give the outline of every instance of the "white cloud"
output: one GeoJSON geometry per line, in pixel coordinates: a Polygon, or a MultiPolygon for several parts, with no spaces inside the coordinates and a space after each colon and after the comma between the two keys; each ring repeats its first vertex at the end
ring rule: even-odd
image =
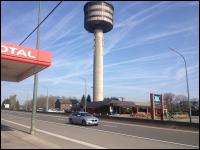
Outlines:
{"type": "MultiPolygon", "coordinates": [[[[44,36],[42,36],[41,41],[49,41],[49,40],[54,42],[60,38],[61,37],[57,35],[62,35],[62,37],[66,35],[67,34],[63,34],[64,32],[67,28],[68,26],[68,28],[72,27],[71,24],[70,25],[72,18],[73,20],[75,16],[79,13],[80,9],[76,9],[79,8],[79,5],[77,6],[71,11],[69,12],[71,13],[65,13],[67,14],[55,23],[54,19],[51,19],[51,28],[49,28],[51,32],[48,32],[44,33],[44,36]]],[[[72,29],[73,31],[74,29],[73,27],[71,30],[70,28],[70,33],[72,29]]]]}
{"type": "Polygon", "coordinates": [[[119,62],[106,65],[105,64],[105,68],[110,67],[121,65],[133,63],[138,62],[142,63],[141,62],[155,61],[166,58],[170,57],[171,56],[167,53],[161,53],[163,54],[158,54],[150,56],[146,56],[138,58],[136,58],[132,59],[119,62]]]}
{"type": "Polygon", "coordinates": [[[149,36],[146,37],[146,40],[153,40],[162,38],[175,35],[186,32],[188,32],[194,29],[193,27],[185,27],[172,31],[166,31],[156,34],[149,36]]]}
{"type": "Polygon", "coordinates": [[[167,2],[161,2],[157,4],[156,4],[151,7],[148,8],[141,11],[140,11],[134,15],[130,16],[130,17],[123,21],[118,24],[115,25],[115,28],[120,28],[118,27],[126,26],[131,24],[131,26],[133,26],[140,23],[140,22],[144,22],[143,21],[148,19],[158,13],[159,13],[161,12],[157,10],[157,12],[152,13],[152,10],[154,10],[159,7],[164,5],[165,4],[169,3],[167,2]],[[144,15],[146,17],[141,17],[144,15]],[[138,18],[140,19],[135,19],[138,18]],[[151,11],[151,15],[150,13],[151,11]],[[142,18],[144,19],[141,19],[142,18]]]}
{"type": "MultiPolygon", "coordinates": [[[[186,78],[186,74],[185,67],[181,67],[183,68],[178,69],[175,75],[175,79],[178,81],[184,80],[186,78]]],[[[194,73],[198,72],[199,68],[197,65],[193,65],[195,66],[191,66],[187,67],[188,77],[189,79],[189,75],[193,74],[194,73]]]]}

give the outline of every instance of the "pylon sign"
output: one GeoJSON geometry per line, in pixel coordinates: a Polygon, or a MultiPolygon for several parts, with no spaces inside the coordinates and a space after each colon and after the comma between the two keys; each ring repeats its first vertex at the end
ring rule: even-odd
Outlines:
{"type": "Polygon", "coordinates": [[[154,93],[154,102],[159,104],[160,103],[160,99],[162,99],[160,97],[162,96],[160,95],[155,95],[154,93]]]}
{"type": "Polygon", "coordinates": [[[161,120],[163,120],[163,99],[161,94],[156,94],[150,93],[150,97],[151,107],[151,112],[152,110],[151,114],[153,121],[155,118],[155,116],[158,109],[160,110],[161,120]]]}

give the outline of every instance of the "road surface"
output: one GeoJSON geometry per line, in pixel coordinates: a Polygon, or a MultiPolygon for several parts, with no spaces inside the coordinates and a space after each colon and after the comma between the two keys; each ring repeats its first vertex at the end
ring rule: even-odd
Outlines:
{"type": "MultiPolygon", "coordinates": [[[[68,123],[68,116],[58,115],[44,114],[36,113],[37,118],[36,124],[37,132],[48,135],[50,137],[52,136],[66,141],[71,143],[75,148],[79,148],[83,145],[83,148],[107,148],[111,149],[116,148],[135,149],[140,148],[157,149],[161,148],[178,149],[184,149],[199,148],[199,131],[192,131],[162,128],[143,125],[137,125],[125,123],[111,121],[100,119],[100,122],[98,126],[91,126],[85,127],[78,125],[72,125],[68,123]]],[[[1,110],[1,122],[7,125],[19,128],[23,130],[29,131],[31,120],[31,113],[29,112],[10,111],[6,110],[1,110]]]]}

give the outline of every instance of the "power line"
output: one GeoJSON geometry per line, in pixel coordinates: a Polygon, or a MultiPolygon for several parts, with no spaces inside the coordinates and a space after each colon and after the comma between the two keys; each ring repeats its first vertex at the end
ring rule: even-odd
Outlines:
{"type": "Polygon", "coordinates": [[[19,44],[19,46],[23,44],[35,31],[48,17],[52,14],[55,10],[62,2],[61,0],[52,10],[45,18],[41,21],[29,35],[19,44]]]}

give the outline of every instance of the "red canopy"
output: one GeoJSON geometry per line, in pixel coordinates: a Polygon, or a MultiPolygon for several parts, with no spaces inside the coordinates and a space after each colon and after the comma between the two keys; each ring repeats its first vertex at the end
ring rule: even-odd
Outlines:
{"type": "Polygon", "coordinates": [[[17,45],[9,43],[1,42],[1,80],[4,81],[9,81],[18,82],[48,67],[51,65],[51,61],[52,55],[50,52],[45,51],[17,45]]]}

